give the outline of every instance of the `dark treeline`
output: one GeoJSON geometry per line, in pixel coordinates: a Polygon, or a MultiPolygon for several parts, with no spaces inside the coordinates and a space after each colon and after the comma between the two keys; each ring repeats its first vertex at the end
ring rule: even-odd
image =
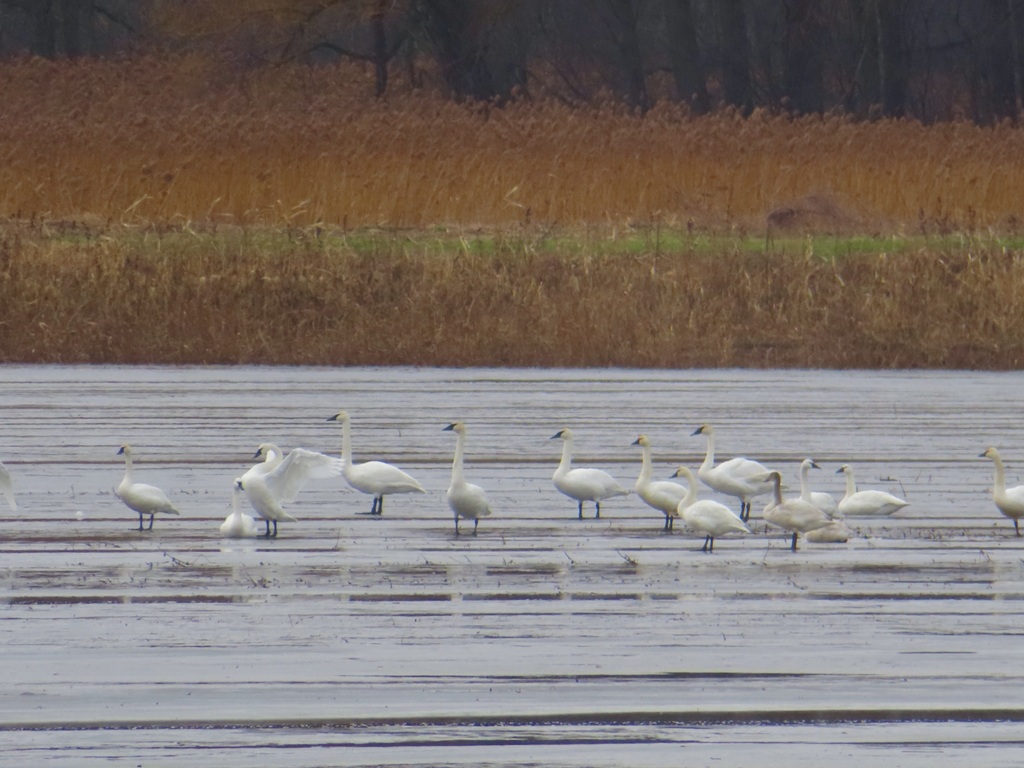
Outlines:
{"type": "Polygon", "coordinates": [[[377,96],[397,86],[436,82],[454,98],[500,102],[511,97],[551,96],[579,104],[612,98],[641,112],[662,98],[683,102],[696,114],[727,106],[747,113],[759,107],[800,114],[839,112],[863,119],[906,116],[929,122],[963,117],[984,124],[1021,117],[1024,93],[1024,0],[267,0],[255,4],[245,0],[0,0],[0,56],[81,57],[124,52],[175,52],[212,49],[246,63],[294,61],[313,64],[340,59],[359,60],[373,73],[377,96]]]}

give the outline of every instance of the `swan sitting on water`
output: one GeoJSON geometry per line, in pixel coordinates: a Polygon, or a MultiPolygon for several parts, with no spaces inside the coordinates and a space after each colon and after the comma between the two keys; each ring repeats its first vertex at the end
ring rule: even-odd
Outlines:
{"type": "Polygon", "coordinates": [[[763,515],[765,521],[774,526],[792,532],[791,550],[796,551],[798,536],[801,532],[805,534],[832,524],[830,517],[811,503],[800,498],[784,499],[781,490],[781,473],[774,471],[769,474],[769,479],[772,483],[775,498],[765,508],[763,515]]]}
{"type": "Polygon", "coordinates": [[[231,538],[250,538],[258,535],[258,526],[253,517],[240,511],[239,498],[244,492],[242,478],[236,478],[232,492],[232,511],[220,526],[219,530],[224,537],[231,538]]]}
{"type": "Polygon", "coordinates": [[[869,516],[883,516],[890,515],[907,506],[908,502],[884,491],[874,490],[858,491],[856,485],[853,469],[849,464],[843,464],[835,474],[844,474],[846,478],[846,494],[839,502],[837,506],[840,515],[846,517],[869,516]]]}
{"type": "Polygon", "coordinates": [[[277,522],[298,522],[281,505],[295,501],[298,494],[310,480],[336,477],[342,473],[342,460],[321,453],[301,448],[295,448],[282,458],[283,453],[279,447],[269,443],[259,445],[256,457],[264,456],[265,460],[251,468],[238,480],[237,487],[244,491],[252,507],[266,523],[265,538],[277,538],[277,522]]]}
{"type": "Polygon", "coordinates": [[[680,466],[673,476],[686,478],[688,485],[687,496],[677,505],[678,514],[689,527],[706,535],[702,551],[713,554],[714,539],[731,532],[742,533],[750,533],[749,527],[737,514],[723,504],[713,500],[697,500],[697,479],[688,467],[680,466]]]}
{"type": "Polygon", "coordinates": [[[709,487],[723,494],[736,497],[741,500],[740,518],[745,521],[749,520],[752,498],[770,492],[773,486],[768,479],[769,470],[759,462],[739,457],[731,459],[716,466],[714,462],[715,447],[713,426],[704,423],[694,431],[691,436],[703,434],[707,439],[707,449],[705,458],[697,473],[698,477],[709,487]]]}
{"type": "Polygon", "coordinates": [[[992,446],[979,456],[993,460],[995,467],[993,494],[994,503],[1002,514],[1013,521],[1016,535],[1020,537],[1019,522],[1020,518],[1024,516],[1024,486],[1018,486],[1007,489],[1005,485],[1005,468],[998,450],[992,446]]]}
{"type": "Polygon", "coordinates": [[[622,486],[607,472],[594,468],[572,468],[573,445],[574,437],[570,429],[566,428],[561,430],[549,439],[563,439],[562,455],[560,463],[552,478],[555,486],[562,493],[578,501],[578,518],[583,519],[583,501],[594,501],[596,509],[595,518],[600,518],[600,502],[606,499],[630,494],[630,490],[622,486]]]}
{"type": "Polygon", "coordinates": [[[148,530],[152,530],[155,513],[161,513],[175,515],[180,515],[179,511],[171,504],[164,491],[154,486],[133,481],[132,446],[126,443],[121,445],[117,453],[124,456],[125,462],[125,476],[115,490],[115,495],[128,507],[139,514],[139,531],[143,530],[143,519],[145,515],[149,514],[149,523],[148,530]]]}
{"type": "Polygon", "coordinates": [[[17,504],[14,496],[12,479],[10,473],[4,465],[0,462],[0,491],[5,497],[11,510],[17,510],[17,504]]]}
{"type": "Polygon", "coordinates": [[[349,414],[345,411],[341,411],[327,420],[341,422],[343,431],[342,455],[343,469],[342,474],[351,487],[361,492],[373,495],[373,501],[369,515],[383,515],[383,495],[415,492],[426,493],[421,484],[408,474],[394,465],[379,461],[371,461],[353,465],[352,457],[349,414]]]}
{"type": "Polygon", "coordinates": [[[652,453],[651,444],[646,435],[640,435],[631,445],[640,445],[642,452],[642,461],[641,470],[635,485],[635,489],[643,501],[651,507],[663,513],[666,519],[663,531],[673,531],[674,521],[679,515],[678,505],[686,496],[687,490],[677,483],[668,481],[652,481],[652,453]]]}
{"type": "Polygon", "coordinates": [[[443,431],[453,431],[457,437],[452,469],[451,482],[446,494],[448,503],[454,514],[455,522],[455,533],[459,536],[459,517],[474,520],[473,536],[477,534],[479,518],[492,515],[490,503],[483,488],[464,481],[463,462],[466,428],[463,422],[457,421],[445,427],[443,431]]]}
{"type": "Polygon", "coordinates": [[[838,512],[837,502],[831,494],[811,491],[808,482],[808,473],[811,468],[820,469],[819,465],[811,459],[806,459],[801,463],[800,472],[800,481],[801,493],[800,498],[814,505],[831,517],[835,517],[838,512]]]}

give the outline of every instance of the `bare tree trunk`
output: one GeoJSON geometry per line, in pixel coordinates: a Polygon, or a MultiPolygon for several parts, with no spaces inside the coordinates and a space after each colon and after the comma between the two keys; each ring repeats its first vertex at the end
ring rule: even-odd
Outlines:
{"type": "Polygon", "coordinates": [[[824,91],[821,48],[827,27],[825,13],[821,8],[820,0],[786,0],[783,8],[785,24],[783,42],[783,84],[785,95],[789,100],[793,110],[799,113],[813,113],[822,112],[824,108],[824,91]]]}
{"type": "Polygon", "coordinates": [[[691,4],[690,0],[669,0],[666,17],[670,59],[677,92],[679,99],[689,104],[694,113],[702,114],[710,110],[710,98],[706,86],[706,80],[700,64],[699,51],[691,4]]]}
{"type": "Polygon", "coordinates": [[[721,21],[721,59],[723,96],[726,103],[738,107],[744,112],[749,112],[753,105],[750,76],[750,47],[746,25],[746,15],[743,0],[717,0],[721,21]]]}
{"type": "Polygon", "coordinates": [[[908,80],[907,59],[903,36],[904,0],[875,0],[876,19],[878,38],[879,82],[883,113],[891,117],[900,116],[905,112],[908,80]]]}
{"type": "Polygon", "coordinates": [[[607,0],[614,25],[612,32],[621,56],[625,79],[627,100],[634,107],[646,112],[649,107],[643,58],[637,31],[637,14],[633,0],[607,0]]]}

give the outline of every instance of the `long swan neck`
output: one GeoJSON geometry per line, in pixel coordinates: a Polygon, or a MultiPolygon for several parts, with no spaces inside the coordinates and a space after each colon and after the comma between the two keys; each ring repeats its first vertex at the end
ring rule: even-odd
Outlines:
{"type": "Polygon", "coordinates": [[[348,418],[344,418],[342,421],[342,461],[345,468],[350,468],[352,465],[351,438],[350,422],[348,418]]]}
{"type": "Polygon", "coordinates": [[[464,444],[465,436],[463,432],[457,432],[456,444],[452,468],[452,484],[460,484],[464,482],[463,467],[463,462],[464,444]]]}
{"type": "Polygon", "coordinates": [[[123,455],[125,460],[125,471],[124,482],[127,484],[131,484],[133,475],[133,467],[130,453],[126,451],[123,455]]]}
{"type": "Polygon", "coordinates": [[[773,483],[773,488],[775,504],[780,506],[783,502],[781,487],[781,478],[777,474],[772,477],[773,483]]]}
{"type": "Polygon", "coordinates": [[[852,470],[848,469],[844,472],[846,483],[846,494],[845,498],[848,498],[852,496],[856,493],[856,484],[854,474],[852,470]]]}
{"type": "Polygon", "coordinates": [[[566,473],[571,469],[573,450],[573,442],[571,437],[563,440],[562,450],[560,463],[558,467],[558,473],[566,473]]]}
{"type": "Polygon", "coordinates": [[[697,487],[697,483],[691,471],[687,468],[680,468],[680,474],[687,480],[687,494],[680,504],[684,508],[688,507],[696,503],[698,494],[697,487]]]}
{"type": "Polygon", "coordinates": [[[995,467],[994,472],[994,493],[1001,495],[1005,494],[1005,467],[1000,457],[994,457],[993,459],[995,467]]]}
{"type": "Polygon", "coordinates": [[[712,469],[714,466],[714,456],[715,452],[714,439],[714,433],[706,430],[705,434],[707,442],[705,458],[701,466],[701,471],[706,471],[712,469]]]}
{"type": "Polygon", "coordinates": [[[808,484],[809,465],[802,465],[800,471],[801,493],[801,500],[810,501],[810,490],[808,484]]]}
{"type": "Polygon", "coordinates": [[[641,445],[642,457],[642,464],[640,473],[637,482],[637,486],[645,485],[650,482],[652,471],[652,455],[650,445],[641,445]]]}

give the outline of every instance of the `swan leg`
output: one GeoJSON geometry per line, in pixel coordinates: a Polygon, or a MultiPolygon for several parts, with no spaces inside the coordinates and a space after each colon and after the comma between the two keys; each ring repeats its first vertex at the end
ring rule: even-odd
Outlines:
{"type": "Polygon", "coordinates": [[[667,515],[666,516],[665,522],[663,527],[663,531],[668,532],[670,529],[670,522],[671,518],[667,515]]]}
{"type": "Polygon", "coordinates": [[[1019,526],[1018,519],[1014,518],[1013,520],[1016,536],[1020,537],[1021,535],[1019,528],[1019,526]]]}
{"type": "Polygon", "coordinates": [[[271,537],[270,532],[270,521],[271,520],[267,519],[265,520],[266,524],[266,531],[264,535],[263,534],[263,538],[267,538],[269,539],[271,537]]]}
{"type": "Polygon", "coordinates": [[[271,537],[272,538],[276,539],[278,535],[277,525],[277,521],[275,519],[273,522],[273,533],[271,537]]]}
{"type": "Polygon", "coordinates": [[[138,530],[140,531],[144,530],[143,523],[143,513],[139,512],[139,523],[138,530]]]}
{"type": "Polygon", "coordinates": [[[598,500],[596,503],[595,501],[596,510],[595,519],[600,519],[600,503],[598,500]]]}
{"type": "Polygon", "coordinates": [[[583,519],[583,503],[581,499],[578,503],[578,519],[583,519]]]}
{"type": "MultiPolygon", "coordinates": [[[[148,527],[148,531],[153,529],[154,518],[154,514],[150,513],[149,523],[148,527]]],[[[140,523],[141,525],[141,520],[140,523]]]]}
{"type": "Polygon", "coordinates": [[[795,531],[792,536],[792,541],[791,548],[792,552],[797,550],[797,539],[798,535],[795,531]]]}
{"type": "Polygon", "coordinates": [[[477,534],[477,529],[479,522],[479,518],[478,518],[474,520],[474,522],[473,535],[476,536],[477,534]]]}
{"type": "Polygon", "coordinates": [[[712,540],[710,535],[706,535],[706,537],[702,547],[701,551],[707,553],[709,552],[709,546],[712,540]]]}
{"type": "Polygon", "coordinates": [[[744,522],[748,522],[750,514],[751,504],[745,500],[741,500],[741,518],[744,522]]]}
{"type": "Polygon", "coordinates": [[[454,517],[455,523],[455,535],[457,536],[460,534],[459,529],[459,517],[457,513],[454,517]]]}

